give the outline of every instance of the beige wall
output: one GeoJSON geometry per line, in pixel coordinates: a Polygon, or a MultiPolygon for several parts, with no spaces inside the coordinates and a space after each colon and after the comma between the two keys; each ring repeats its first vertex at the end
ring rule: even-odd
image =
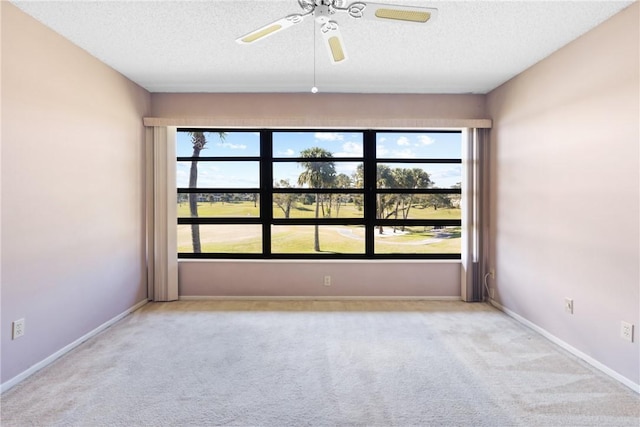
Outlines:
{"type": "Polygon", "coordinates": [[[150,98],[147,92],[23,13],[4,0],[0,5],[2,12],[2,271],[1,334],[2,384],[146,298],[143,191],[143,128],[141,118],[149,112],[150,98]],[[26,318],[26,336],[11,341],[11,321],[26,318]]]}
{"type": "Polygon", "coordinates": [[[640,196],[639,121],[639,3],[635,4],[489,94],[488,108],[494,124],[492,132],[491,208],[492,262],[496,269],[495,287],[498,301],[507,308],[635,383],[640,384],[640,305],[639,200],[640,196]],[[620,339],[620,320],[636,324],[634,344],[620,339]],[[565,297],[574,299],[575,314],[566,314],[563,306],[565,297]]]}
{"type": "Polygon", "coordinates": [[[424,127],[428,121],[428,126],[488,126],[484,95],[388,95],[366,94],[172,94],[156,93],[152,95],[152,117],[172,118],[171,124],[179,126],[188,125],[226,126],[313,127],[361,128],[424,127]]]}
{"type": "Polygon", "coordinates": [[[299,261],[295,262],[277,261],[223,261],[219,262],[183,261],[179,263],[179,295],[184,296],[242,296],[351,297],[450,297],[460,297],[460,262],[454,261],[399,262],[387,261],[376,262],[330,261],[299,261]],[[331,276],[331,287],[323,286],[323,279],[325,275],[331,276]]]}

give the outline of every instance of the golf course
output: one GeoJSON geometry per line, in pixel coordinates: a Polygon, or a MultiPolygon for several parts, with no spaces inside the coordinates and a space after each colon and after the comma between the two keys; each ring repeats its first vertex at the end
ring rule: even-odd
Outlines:
{"type": "MultiPolygon", "coordinates": [[[[461,233],[460,227],[387,227],[375,229],[375,253],[382,253],[426,254],[431,253],[460,253],[461,233]]],[[[199,224],[202,252],[235,253],[262,253],[262,224],[217,224],[213,225],[199,224]]],[[[341,225],[319,225],[320,253],[361,254],[365,252],[365,229],[363,225],[341,225]]],[[[271,230],[272,253],[290,254],[297,253],[314,253],[314,225],[272,225],[271,230]]],[[[198,202],[198,217],[203,218],[220,218],[259,217],[260,202],[249,201],[213,202],[198,202]]],[[[460,219],[460,208],[437,208],[413,204],[406,219],[460,219]]],[[[352,202],[343,204],[338,208],[335,203],[328,215],[326,207],[324,218],[338,218],[351,219],[364,217],[361,209],[352,202]]],[[[178,252],[193,252],[191,240],[191,225],[177,225],[178,252]]],[[[289,218],[315,218],[315,203],[305,204],[299,202],[290,207],[289,218]]],[[[178,217],[190,217],[188,202],[178,203],[178,217]]],[[[284,211],[274,203],[273,210],[273,218],[286,218],[284,211]]]]}

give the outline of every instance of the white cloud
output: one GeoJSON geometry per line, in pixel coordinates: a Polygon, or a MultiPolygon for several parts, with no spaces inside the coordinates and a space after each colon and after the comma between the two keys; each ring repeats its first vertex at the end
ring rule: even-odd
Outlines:
{"type": "Polygon", "coordinates": [[[343,173],[349,176],[353,175],[356,171],[358,163],[351,163],[337,162],[335,165],[336,173],[338,174],[343,173]]]}
{"type": "MultiPolygon", "coordinates": [[[[200,162],[198,166],[198,175],[197,186],[200,188],[213,187],[227,187],[232,188],[255,187],[259,187],[257,168],[247,168],[241,165],[224,165],[220,167],[208,162],[200,162]]],[[[189,187],[190,163],[178,163],[176,174],[177,187],[189,187]]]]}
{"type": "Polygon", "coordinates": [[[380,137],[378,140],[379,143],[383,143],[388,139],[385,137],[380,137]]]}
{"type": "Polygon", "coordinates": [[[449,188],[461,181],[462,167],[458,165],[456,166],[449,167],[451,168],[432,171],[429,174],[431,179],[434,183],[436,187],[449,188]]]}
{"type": "Polygon", "coordinates": [[[462,166],[452,166],[452,167],[448,169],[444,169],[433,174],[441,178],[456,178],[461,179],[462,170],[462,166]]]}
{"type": "Polygon", "coordinates": [[[246,145],[242,144],[234,144],[227,142],[221,142],[223,143],[218,143],[217,145],[224,148],[227,148],[235,150],[244,150],[248,147],[246,145]]]}
{"type": "Polygon", "coordinates": [[[418,137],[419,141],[419,145],[425,146],[430,145],[436,142],[434,139],[427,135],[421,135],[418,137]]]}
{"type": "Polygon", "coordinates": [[[348,142],[344,144],[343,145],[343,149],[345,152],[352,153],[356,155],[361,156],[363,152],[362,148],[362,144],[357,143],[353,142],[348,142]]]}
{"type": "Polygon", "coordinates": [[[337,133],[322,132],[314,133],[314,137],[319,140],[326,141],[342,141],[343,139],[343,134],[337,133]]]}
{"type": "Polygon", "coordinates": [[[393,150],[392,152],[395,158],[415,158],[416,156],[414,152],[410,149],[406,149],[402,150],[393,150]]]}
{"type": "Polygon", "coordinates": [[[276,153],[277,156],[286,156],[288,157],[293,156],[297,153],[294,150],[289,148],[288,150],[282,151],[276,153]]]}
{"type": "Polygon", "coordinates": [[[396,142],[398,146],[406,146],[410,145],[409,139],[406,137],[402,136],[398,138],[396,142]]]}
{"type": "Polygon", "coordinates": [[[336,153],[334,153],[334,157],[363,157],[363,148],[362,143],[350,142],[345,142],[342,146],[343,151],[336,153]]]}
{"type": "Polygon", "coordinates": [[[233,175],[229,176],[225,176],[221,175],[217,177],[217,181],[221,184],[218,184],[223,187],[237,188],[248,187],[257,187],[259,186],[257,181],[249,177],[243,176],[235,176],[233,175]]]}
{"type": "Polygon", "coordinates": [[[177,186],[180,187],[184,187],[188,186],[188,182],[189,174],[187,170],[180,164],[178,164],[176,171],[176,178],[177,186]]]}
{"type": "Polygon", "coordinates": [[[386,157],[388,153],[389,155],[389,150],[383,145],[382,144],[378,144],[378,145],[376,148],[376,153],[377,157],[386,157]]]}

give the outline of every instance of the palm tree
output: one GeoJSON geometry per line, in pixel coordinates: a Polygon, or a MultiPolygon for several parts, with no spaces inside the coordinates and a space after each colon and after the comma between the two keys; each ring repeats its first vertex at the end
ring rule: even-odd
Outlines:
{"type": "MultiPolygon", "coordinates": [[[[333,158],[332,153],[320,147],[314,147],[303,150],[300,154],[301,158],[309,159],[298,163],[306,169],[299,175],[298,182],[299,185],[308,185],[309,188],[326,188],[331,186],[335,178],[335,166],[334,162],[328,161],[312,161],[315,159],[329,159],[333,158]]],[[[314,233],[314,251],[320,252],[319,235],[319,227],[316,222],[314,233]]],[[[319,218],[320,193],[315,193],[315,219],[319,218]]]]}
{"type": "MultiPolygon", "coordinates": [[[[206,137],[204,132],[190,132],[193,149],[192,160],[190,169],[189,188],[197,188],[198,168],[197,166],[198,162],[197,158],[200,156],[200,152],[204,149],[207,143],[206,137]]],[[[193,251],[195,253],[201,253],[201,246],[199,228],[199,224],[192,224],[191,228],[193,251]]],[[[189,202],[190,214],[193,218],[198,217],[198,194],[194,193],[189,193],[189,202]]],[[[227,134],[225,132],[218,132],[219,137],[223,142],[227,134]]]]}

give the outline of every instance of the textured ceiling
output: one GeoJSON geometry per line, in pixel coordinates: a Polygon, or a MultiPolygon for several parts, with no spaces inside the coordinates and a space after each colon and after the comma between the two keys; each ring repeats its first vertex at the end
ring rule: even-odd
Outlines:
{"type": "Polygon", "coordinates": [[[368,93],[486,93],[578,37],[627,6],[634,1],[472,1],[376,0],[385,3],[438,8],[437,19],[424,25],[355,20],[345,14],[336,15],[350,59],[339,65],[331,65],[312,18],[247,47],[236,43],[236,38],[287,15],[302,12],[296,0],[118,1],[73,1],[12,1],[15,5],[151,92],[308,92],[314,83],[314,68],[316,86],[323,92],[368,93]]]}

